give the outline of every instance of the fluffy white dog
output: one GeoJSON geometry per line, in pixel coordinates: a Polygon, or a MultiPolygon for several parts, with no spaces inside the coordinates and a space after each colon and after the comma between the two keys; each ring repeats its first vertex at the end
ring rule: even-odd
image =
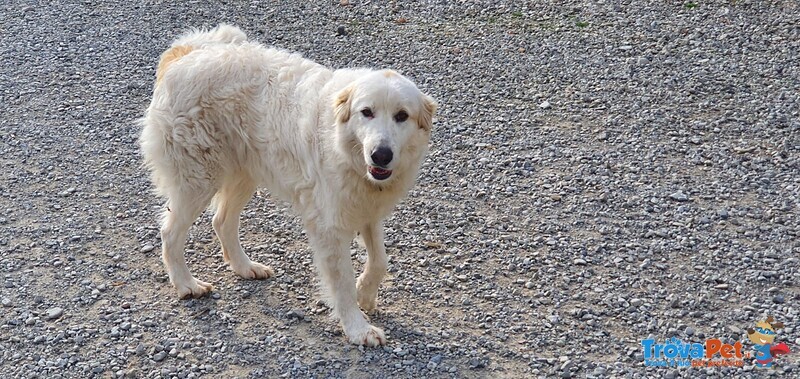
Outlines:
{"type": "Polygon", "coordinates": [[[314,260],[326,294],[351,343],[373,346],[386,343],[384,331],[371,325],[359,306],[366,311],[376,310],[377,290],[387,268],[382,221],[413,185],[428,148],[436,102],[421,92],[411,81],[391,70],[343,69],[335,71],[291,53],[248,42],[245,34],[235,26],[221,25],[211,31],[194,31],[178,38],[160,58],[152,101],[144,118],[140,142],[144,160],[159,195],[168,199],[161,227],[163,260],[170,278],[182,298],[204,296],[213,286],[192,276],[184,258],[184,245],[189,227],[210,203],[216,211],[212,225],[221,243],[223,257],[237,274],[245,278],[264,279],[273,276],[272,268],[250,260],[241,247],[238,233],[240,213],[258,187],[264,186],[273,196],[290,202],[301,217],[314,252],[314,260]],[[364,270],[356,282],[348,247],[356,234],[360,232],[369,255],[364,270]]]}

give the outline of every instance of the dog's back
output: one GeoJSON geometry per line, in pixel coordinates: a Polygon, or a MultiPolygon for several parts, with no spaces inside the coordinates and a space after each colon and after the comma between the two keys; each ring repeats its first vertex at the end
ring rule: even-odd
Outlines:
{"type": "MultiPolygon", "coordinates": [[[[272,178],[277,175],[291,181],[286,175],[277,174],[262,161],[266,157],[280,157],[283,165],[298,164],[286,152],[304,150],[303,139],[287,137],[300,133],[296,125],[301,116],[296,110],[298,86],[296,82],[309,72],[325,72],[329,70],[297,55],[249,42],[242,30],[224,25],[208,31],[193,31],[179,38],[162,55],[157,69],[153,101],[143,121],[144,128],[140,141],[146,165],[151,170],[157,193],[169,198],[174,189],[189,184],[210,192],[217,188],[226,175],[237,172],[248,176],[260,185],[278,182],[272,178]],[[269,144],[264,141],[282,141],[269,144]]],[[[316,94],[314,86],[306,86],[309,93],[316,94]]],[[[298,172],[300,168],[291,168],[283,171],[298,172]]],[[[276,192],[287,192],[271,187],[276,192]]]]}

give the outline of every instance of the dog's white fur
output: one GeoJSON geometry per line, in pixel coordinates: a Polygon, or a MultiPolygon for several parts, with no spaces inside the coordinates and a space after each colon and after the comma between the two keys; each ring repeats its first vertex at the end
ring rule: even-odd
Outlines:
{"type": "Polygon", "coordinates": [[[238,234],[240,212],[258,187],[265,186],[273,196],[290,202],[301,217],[314,252],[314,260],[323,286],[348,338],[354,343],[373,346],[386,343],[384,331],[371,325],[361,309],[375,311],[378,287],[387,269],[382,221],[412,187],[427,151],[436,103],[407,79],[391,70],[343,69],[335,71],[293,54],[247,41],[246,35],[237,27],[222,25],[209,31],[193,31],[177,39],[161,57],[152,101],[142,122],[141,149],[158,194],[168,199],[161,230],[163,259],[170,278],[182,298],[202,296],[212,290],[212,285],[192,277],[184,258],[184,245],[189,227],[210,203],[216,210],[212,224],[221,244],[223,256],[235,272],[245,278],[265,279],[274,275],[270,267],[251,261],[241,247],[238,234]],[[380,181],[370,174],[371,154],[380,146],[390,147],[395,157],[383,168],[392,172],[390,178],[380,181]],[[356,282],[348,246],[357,232],[361,234],[368,253],[365,269],[356,282]],[[394,119],[401,109],[409,115],[402,123],[394,119]],[[374,117],[362,115],[363,108],[370,108],[374,117]]]}

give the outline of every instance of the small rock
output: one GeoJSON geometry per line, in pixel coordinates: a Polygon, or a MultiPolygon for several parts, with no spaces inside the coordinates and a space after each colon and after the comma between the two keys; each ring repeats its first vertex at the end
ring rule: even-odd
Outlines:
{"type": "Polygon", "coordinates": [[[153,356],[153,360],[157,362],[163,361],[166,357],[168,353],[164,351],[161,351],[159,352],[153,356]]]}
{"type": "Polygon", "coordinates": [[[46,313],[46,316],[47,320],[53,320],[58,318],[62,316],[63,314],[63,309],[59,307],[53,307],[55,308],[48,309],[46,313]]]}
{"type": "Polygon", "coordinates": [[[606,375],[607,371],[608,370],[604,367],[602,366],[598,366],[594,369],[593,374],[595,376],[603,377],[606,375]]]}
{"type": "Polygon", "coordinates": [[[578,258],[573,261],[574,266],[575,265],[586,265],[587,263],[587,261],[583,259],[579,258],[578,258]]]}
{"type": "Polygon", "coordinates": [[[726,283],[722,283],[724,284],[719,284],[714,287],[717,289],[728,289],[729,287],[730,286],[726,283]]]}
{"type": "Polygon", "coordinates": [[[544,109],[549,109],[551,108],[551,104],[547,101],[545,101],[539,104],[539,108],[544,109]]]}
{"type": "Polygon", "coordinates": [[[722,209],[718,211],[717,214],[720,218],[724,220],[728,219],[729,215],[727,211],[728,210],[722,209]]]}
{"type": "Polygon", "coordinates": [[[690,336],[694,335],[696,331],[695,328],[691,327],[687,327],[685,330],[685,334],[688,336],[690,336]]]}
{"type": "Polygon", "coordinates": [[[305,318],[305,312],[301,310],[292,310],[288,312],[287,311],[286,316],[291,319],[292,318],[302,319],[305,318]]]}
{"type": "Polygon", "coordinates": [[[785,301],[785,299],[783,295],[777,295],[772,299],[774,303],[779,304],[783,304],[785,301]]]}
{"type": "Polygon", "coordinates": [[[349,35],[349,33],[343,25],[341,25],[337,27],[337,35],[341,36],[345,36],[349,35]]]}
{"type": "Polygon", "coordinates": [[[140,249],[141,254],[142,253],[148,253],[154,250],[155,247],[153,245],[149,244],[148,244],[144,246],[140,249]]]}
{"type": "Polygon", "coordinates": [[[670,194],[669,197],[671,199],[680,202],[685,202],[689,200],[688,195],[687,195],[680,191],[670,194]]]}
{"type": "Polygon", "coordinates": [[[630,301],[630,303],[631,305],[637,307],[642,305],[643,304],[643,300],[638,298],[635,298],[630,301]]]}
{"type": "Polygon", "coordinates": [[[468,363],[471,369],[477,369],[486,367],[486,362],[482,359],[475,358],[471,358],[468,363]]]}
{"type": "Polygon", "coordinates": [[[525,288],[530,289],[534,288],[534,283],[529,281],[524,284],[525,288]]]}
{"type": "Polygon", "coordinates": [[[4,297],[0,302],[4,307],[12,307],[13,305],[11,299],[4,297]]]}

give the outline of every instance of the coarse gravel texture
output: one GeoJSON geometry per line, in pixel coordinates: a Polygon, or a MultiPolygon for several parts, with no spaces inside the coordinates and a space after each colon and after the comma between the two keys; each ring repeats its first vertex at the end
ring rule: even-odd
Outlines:
{"type": "MultiPolygon", "coordinates": [[[[483,1],[298,1],[82,1],[24,2],[11,0],[0,7],[0,378],[465,377],[800,377],[800,7],[797,1],[483,1]],[[256,196],[242,215],[242,242],[252,258],[274,267],[278,277],[267,281],[241,281],[223,263],[207,212],[190,231],[187,258],[196,277],[216,284],[211,298],[178,301],[161,263],[157,218],[163,204],[152,193],[137,150],[137,121],[148,105],[158,56],[176,36],[191,27],[212,27],[221,21],[235,24],[262,43],[289,49],[331,67],[391,67],[409,76],[440,102],[431,151],[415,189],[386,222],[390,269],[378,295],[382,310],[372,321],[387,331],[389,344],[379,349],[350,346],[318,297],[306,236],[284,204],[275,204],[265,192],[256,196]],[[745,330],[768,314],[787,324],[777,335],[793,349],[771,369],[754,368],[750,359],[743,368],[671,368],[643,366],[641,339],[740,340],[752,351],[745,330]]],[[[355,264],[360,270],[365,252],[353,245],[355,264]]]]}

